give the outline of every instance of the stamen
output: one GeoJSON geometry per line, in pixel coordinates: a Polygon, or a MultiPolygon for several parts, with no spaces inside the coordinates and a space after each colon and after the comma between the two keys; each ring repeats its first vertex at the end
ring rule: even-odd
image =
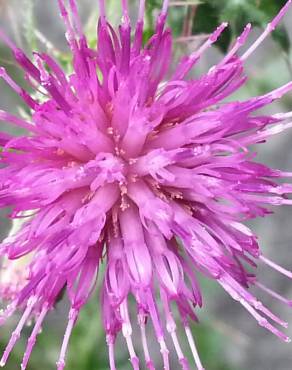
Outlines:
{"type": "Polygon", "coordinates": [[[259,301],[257,302],[256,302],[254,306],[257,310],[262,312],[268,317],[275,322],[285,328],[288,328],[288,324],[289,323],[285,322],[277,316],[267,308],[259,301]]]}
{"type": "Polygon", "coordinates": [[[2,110],[0,110],[0,121],[8,121],[8,122],[17,126],[28,130],[33,132],[38,133],[38,131],[36,127],[28,122],[9,113],[2,110]]]}
{"type": "Polygon", "coordinates": [[[5,366],[10,354],[16,343],[19,339],[23,328],[32,311],[33,308],[37,301],[37,297],[31,297],[28,302],[25,310],[16,328],[12,334],[9,342],[5,350],[0,362],[0,367],[1,367],[5,366]]]}
{"type": "Polygon", "coordinates": [[[248,303],[258,311],[262,312],[263,313],[272,320],[282,326],[286,328],[288,327],[288,323],[284,321],[277,316],[267,308],[258,300],[251,294],[246,291],[240,284],[232,279],[231,282],[234,286],[226,286],[225,284],[224,288],[228,288],[226,290],[230,293],[233,298],[241,303],[242,299],[248,303]]]}
{"type": "Polygon", "coordinates": [[[161,289],[161,297],[164,305],[164,309],[166,316],[166,327],[171,337],[180,363],[181,363],[182,367],[183,370],[188,370],[189,368],[188,362],[183,353],[176,333],[176,324],[173,318],[168,299],[163,289],[161,289]]]}
{"type": "Polygon", "coordinates": [[[150,314],[154,328],[158,342],[160,346],[160,350],[163,360],[164,366],[163,370],[168,370],[170,369],[169,362],[169,352],[164,339],[163,329],[162,329],[161,325],[157,311],[157,308],[153,299],[153,297],[151,293],[147,295],[148,301],[148,305],[150,314]]]}
{"type": "Polygon", "coordinates": [[[40,72],[40,76],[41,82],[47,82],[49,79],[49,75],[45,68],[43,64],[43,61],[37,53],[35,53],[34,56],[36,63],[40,72]]]}
{"type": "Polygon", "coordinates": [[[69,89],[66,89],[67,94],[69,91],[71,97],[74,99],[73,93],[70,86],[69,86],[66,75],[56,61],[48,55],[44,53],[40,53],[42,54],[38,54],[40,59],[44,61],[43,62],[47,64],[47,65],[54,74],[57,79],[63,87],[69,87],[69,89]]]}
{"type": "Polygon", "coordinates": [[[48,311],[48,307],[44,306],[37,320],[33,330],[28,340],[27,345],[26,351],[25,351],[21,366],[21,370],[25,370],[29,361],[33,348],[36,342],[37,335],[39,334],[41,330],[41,326],[46,315],[48,311]]]}
{"type": "Polygon", "coordinates": [[[282,340],[288,343],[291,342],[291,339],[272,325],[269,321],[259,314],[248,302],[243,299],[238,300],[257,321],[259,325],[265,328],[282,340]]]}
{"type": "Polygon", "coordinates": [[[170,370],[169,361],[169,352],[165,342],[164,338],[157,339],[159,340],[158,341],[160,346],[160,351],[163,359],[163,363],[164,365],[163,370],[170,370]]]}
{"type": "Polygon", "coordinates": [[[248,312],[256,319],[259,325],[265,328],[285,342],[290,342],[290,338],[276,328],[265,318],[259,314],[256,310],[260,310],[266,314],[277,322],[281,320],[277,318],[266,309],[263,306],[260,302],[253,300],[251,295],[247,295],[246,298],[241,291],[236,290],[236,288],[243,289],[239,283],[227,276],[220,279],[220,283],[225,290],[229,293],[231,297],[245,307],[248,312]],[[226,281],[228,277],[230,282],[226,281]],[[230,284],[234,284],[231,286],[230,284]]]}
{"type": "Polygon", "coordinates": [[[182,351],[177,335],[176,330],[172,330],[170,333],[178,358],[183,370],[189,370],[189,365],[187,360],[182,351]]]}
{"type": "Polygon", "coordinates": [[[145,4],[145,0],[141,0],[140,3],[138,20],[136,24],[136,28],[134,37],[133,41],[132,52],[133,58],[137,57],[140,53],[143,41],[143,36],[144,20],[145,4]]]}
{"type": "Polygon", "coordinates": [[[143,22],[144,18],[145,10],[145,0],[140,0],[139,5],[139,11],[138,20],[141,22],[143,22]]]}
{"type": "MultiPolygon", "coordinates": [[[[292,127],[292,122],[288,122],[286,123],[277,123],[273,125],[258,131],[258,132],[253,135],[246,137],[241,140],[242,145],[250,145],[257,142],[260,142],[274,135],[276,135],[292,127]]],[[[287,199],[279,197],[275,197],[274,200],[268,197],[267,196],[266,201],[267,201],[274,205],[291,204],[291,199],[287,199]]],[[[281,189],[281,185],[274,189],[280,190],[281,189]]],[[[281,192],[276,192],[276,194],[284,194],[281,192]]],[[[285,177],[284,173],[282,173],[284,178],[285,177]]]]}
{"type": "Polygon", "coordinates": [[[202,364],[199,356],[198,351],[196,347],[194,339],[189,326],[185,326],[185,330],[186,334],[191,350],[194,360],[198,370],[205,370],[202,364]]]}
{"type": "Polygon", "coordinates": [[[114,339],[113,335],[108,334],[106,338],[107,343],[108,347],[109,357],[110,366],[110,370],[116,370],[115,360],[114,347],[115,337],[114,339]]]}
{"type": "Polygon", "coordinates": [[[273,99],[279,99],[288,92],[291,91],[292,87],[292,83],[291,81],[286,84],[276,89],[265,95],[265,97],[269,97],[273,99]]]}
{"type": "Polygon", "coordinates": [[[162,14],[165,15],[167,14],[169,5],[169,0],[164,0],[162,8],[162,14]]]}
{"type": "Polygon", "coordinates": [[[72,331],[74,327],[80,311],[74,308],[71,308],[69,314],[69,318],[63,341],[60,354],[59,359],[57,363],[57,370],[64,370],[65,366],[65,359],[68,346],[72,331]]]}
{"type": "Polygon", "coordinates": [[[276,292],[262,284],[263,283],[257,282],[254,284],[259,288],[267,293],[274,298],[286,304],[291,307],[292,305],[292,300],[290,300],[282,296],[276,292]]]}
{"type": "Polygon", "coordinates": [[[142,313],[139,313],[138,316],[138,321],[140,328],[142,343],[144,354],[146,365],[149,370],[155,370],[155,368],[150,356],[147,340],[146,331],[146,324],[145,326],[146,319],[146,315],[142,313]]]}
{"type": "Polygon", "coordinates": [[[123,335],[126,341],[130,357],[130,360],[132,364],[134,370],[139,370],[139,360],[135,352],[135,351],[132,339],[132,327],[130,322],[128,310],[127,303],[125,300],[121,305],[120,307],[120,311],[122,319],[123,319],[122,330],[123,335]]]}
{"type": "Polygon", "coordinates": [[[228,25],[228,23],[226,22],[224,22],[213,32],[205,43],[195,52],[191,54],[190,59],[194,60],[194,61],[198,59],[211,45],[217,41],[219,37],[228,25]]]}
{"type": "Polygon", "coordinates": [[[100,17],[104,25],[106,22],[106,16],[105,5],[105,1],[103,0],[99,0],[99,7],[100,17]]]}
{"type": "Polygon", "coordinates": [[[40,73],[40,80],[41,84],[44,88],[51,96],[62,109],[67,113],[71,112],[71,107],[60,92],[58,87],[57,87],[53,78],[46,70],[43,64],[43,60],[36,52],[35,57],[35,59],[39,69],[40,73]]]}
{"type": "Polygon", "coordinates": [[[221,34],[228,25],[228,23],[224,22],[210,35],[206,42],[201,45],[201,47],[190,55],[187,60],[182,60],[182,61],[179,65],[172,79],[172,80],[176,80],[181,79],[186,76],[186,75],[200,58],[205,51],[213,44],[216,42],[221,34]]]}
{"type": "Polygon", "coordinates": [[[278,113],[273,115],[272,117],[276,119],[283,120],[290,118],[292,118],[292,112],[288,112],[286,113],[278,113]]]}
{"type": "Polygon", "coordinates": [[[81,21],[79,15],[78,8],[75,0],[69,0],[70,7],[72,12],[73,18],[75,20],[77,28],[78,33],[80,38],[83,38],[83,33],[81,21]]]}
{"type": "Polygon", "coordinates": [[[132,337],[131,335],[126,335],[125,337],[128,349],[130,356],[130,360],[132,364],[134,370],[139,370],[139,360],[135,352],[133,344],[132,337]]]}
{"type": "Polygon", "coordinates": [[[287,270],[284,268],[278,265],[274,262],[270,260],[262,255],[260,255],[259,259],[263,261],[265,264],[269,266],[273,269],[277,271],[291,279],[292,279],[292,272],[287,270]]]}
{"type": "Polygon", "coordinates": [[[76,49],[76,41],[74,29],[70,21],[68,12],[66,8],[63,0],[58,0],[58,2],[61,14],[62,17],[67,31],[66,33],[66,37],[68,42],[71,49],[74,50],[76,49]]]}
{"type": "Polygon", "coordinates": [[[122,8],[123,16],[127,18],[128,18],[129,14],[128,0],[122,0],[122,8]]]}
{"type": "Polygon", "coordinates": [[[223,59],[216,67],[217,70],[219,68],[228,62],[244,44],[251,30],[251,23],[247,24],[243,32],[242,33],[237,39],[234,45],[231,49],[223,59]]]}
{"type": "Polygon", "coordinates": [[[275,29],[282,19],[287,12],[289,7],[291,4],[292,0],[288,0],[287,2],[274,19],[269,23],[264,31],[260,36],[251,46],[242,56],[240,60],[245,61],[258,47],[267,37],[271,32],[275,30],[275,29]]]}

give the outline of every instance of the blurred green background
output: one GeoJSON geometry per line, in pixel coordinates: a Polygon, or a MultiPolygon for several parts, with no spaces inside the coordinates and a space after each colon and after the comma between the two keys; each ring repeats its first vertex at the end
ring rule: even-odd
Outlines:
{"type": "MultiPolygon", "coordinates": [[[[247,313],[235,303],[213,283],[202,277],[201,282],[204,295],[204,308],[199,312],[200,324],[193,325],[193,331],[203,363],[208,370],[292,370],[292,347],[283,344],[259,327],[247,313]]],[[[169,17],[169,23],[174,35],[174,63],[181,54],[192,52],[221,21],[228,21],[230,26],[214,49],[208,51],[194,72],[194,77],[205,71],[219,60],[235,38],[249,21],[255,26],[250,42],[254,40],[264,26],[279,10],[286,0],[196,0],[194,1],[172,1],[169,17]]],[[[30,54],[35,48],[48,49],[61,61],[65,68],[70,69],[70,58],[63,34],[64,30],[56,7],[57,0],[0,0],[0,24],[11,37],[30,54]]],[[[247,73],[250,78],[245,88],[241,89],[235,98],[242,98],[266,92],[292,79],[290,40],[291,36],[292,13],[290,10],[281,26],[247,63],[247,73]]],[[[71,339],[66,369],[71,370],[108,370],[107,350],[100,320],[98,292],[95,292],[90,302],[82,312],[71,339]]],[[[68,305],[65,298],[48,317],[31,358],[28,370],[41,370],[54,369],[65,328],[68,311],[68,305]]],[[[260,235],[260,241],[266,253],[284,265],[292,266],[291,247],[292,236],[290,230],[291,210],[284,208],[269,219],[259,220],[252,225],[256,233],[260,235]]],[[[292,149],[291,145],[292,133],[274,139],[259,151],[259,158],[272,166],[291,170],[292,149]]],[[[98,16],[96,0],[79,0],[80,11],[91,45],[96,42],[95,35],[96,20],[98,16]]],[[[20,100],[0,81],[0,108],[16,113],[23,110],[20,100]]],[[[292,291],[288,281],[265,269],[259,268],[259,274],[272,287],[286,295],[292,297],[292,291]]],[[[26,327],[6,366],[7,370],[19,369],[25,346],[25,342],[32,328],[26,327]]],[[[145,39],[152,35],[156,17],[161,5],[161,0],[147,0],[145,39]]],[[[0,43],[0,61],[20,83],[24,83],[20,72],[15,65],[8,50],[0,43]]],[[[14,317],[0,330],[0,352],[4,349],[10,335],[20,317],[14,317]]],[[[124,342],[120,341],[117,347],[117,364],[119,369],[124,370],[131,368],[124,342]]],[[[118,24],[120,13],[119,0],[106,1],[112,23],[118,24]]],[[[292,315],[290,310],[268,299],[267,301],[275,311],[292,323],[292,315]]],[[[276,112],[292,110],[292,96],[284,98],[282,102],[274,105],[271,111],[276,112]]],[[[9,222],[3,217],[1,221],[1,237],[5,236],[9,230],[9,222]]],[[[132,15],[135,20],[138,0],[130,1],[132,15]]]]}

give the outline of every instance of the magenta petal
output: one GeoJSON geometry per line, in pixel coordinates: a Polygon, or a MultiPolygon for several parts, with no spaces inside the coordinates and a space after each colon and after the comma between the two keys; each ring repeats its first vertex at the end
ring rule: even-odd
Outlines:
{"type": "Polygon", "coordinates": [[[27,131],[20,137],[1,132],[0,207],[11,207],[10,217],[16,221],[11,233],[0,245],[0,253],[4,260],[1,273],[0,295],[9,305],[0,315],[1,326],[19,308],[23,314],[4,352],[0,365],[4,366],[27,321],[36,318],[22,363],[25,370],[45,317],[55,306],[65,292],[71,304],[57,367],[64,370],[70,337],[83,307],[96,292],[95,288],[101,263],[105,264],[100,303],[109,354],[109,369],[115,370],[115,340],[120,333],[124,338],[132,367],[138,370],[142,360],[138,357],[130,303],[134,298],[146,367],[153,370],[155,366],[148,340],[146,327],[151,323],[162,358],[159,367],[189,369],[190,365],[179,337],[173,311],[175,305],[196,365],[199,370],[203,368],[190,328],[190,321],[198,321],[196,309],[204,304],[196,274],[197,270],[218,282],[227,293],[247,310],[260,326],[287,342],[289,338],[274,325],[279,324],[285,328],[287,324],[259,301],[248,289],[253,285],[290,307],[292,302],[259,282],[256,275],[257,264],[262,263],[291,279],[292,272],[265,257],[252,230],[246,226],[246,220],[269,215],[273,206],[291,205],[292,173],[270,168],[256,161],[253,146],[291,128],[291,112],[272,115],[260,115],[259,110],[292,91],[292,81],[266,94],[241,101],[224,101],[247,81],[244,73],[245,61],[280,22],[292,1],[288,2],[260,36],[240,58],[240,51],[252,29],[249,23],[221,61],[200,77],[191,79],[186,76],[208,48],[218,40],[228,23],[222,23],[199,49],[182,59],[169,81],[165,81],[172,62],[172,35],[166,24],[169,1],[164,0],[156,23],[154,36],[143,46],[145,0],[140,0],[136,27],[131,26],[128,0],[121,1],[123,15],[120,27],[116,31],[106,18],[106,1],[99,0],[100,16],[97,29],[98,45],[90,48],[84,33],[75,0],[58,0],[72,57],[72,73],[69,77],[55,59],[44,53],[34,52],[34,63],[0,30],[0,39],[10,48],[28,83],[36,90],[46,90],[43,101],[37,101],[13,80],[4,68],[0,67],[0,77],[23,99],[31,113],[31,120],[27,121],[0,110],[0,120],[27,131]],[[177,363],[171,364],[166,338],[172,341],[177,363]]]}

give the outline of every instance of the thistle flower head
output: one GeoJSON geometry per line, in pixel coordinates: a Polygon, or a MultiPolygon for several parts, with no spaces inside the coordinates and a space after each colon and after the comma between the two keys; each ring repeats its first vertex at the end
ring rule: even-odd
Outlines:
{"type": "Polygon", "coordinates": [[[0,318],[1,324],[19,308],[24,313],[2,357],[1,366],[5,364],[28,319],[34,316],[35,322],[22,363],[24,370],[46,314],[52,309],[65,289],[71,304],[67,326],[57,366],[59,370],[65,368],[65,357],[70,336],[82,308],[93,292],[101,262],[106,264],[100,301],[109,352],[110,369],[116,369],[114,351],[115,339],[120,333],[124,336],[133,368],[139,370],[139,362],[132,339],[132,323],[136,320],[141,330],[141,341],[148,369],[155,367],[147,344],[146,325],[152,324],[162,357],[164,370],[170,368],[166,336],[171,337],[181,368],[188,369],[189,363],[180,345],[173,313],[173,302],[177,307],[197,368],[203,370],[190,329],[190,321],[197,320],[195,309],[202,306],[202,297],[196,275],[198,271],[215,280],[264,327],[285,341],[290,339],[273,324],[287,325],[267,308],[247,289],[254,284],[286,304],[291,303],[256,280],[256,262],[262,262],[291,278],[291,273],[263,256],[254,234],[245,224],[245,220],[270,214],[270,206],[289,205],[292,201],[287,195],[292,192],[292,185],[279,180],[292,175],[256,162],[251,147],[291,127],[291,114],[264,115],[257,112],[291,90],[292,82],[266,94],[242,101],[228,102],[224,100],[245,83],[244,62],[283,18],[291,1],[287,3],[252,46],[240,53],[252,27],[248,24],[225,57],[205,74],[194,80],[186,76],[207,49],[217,41],[227,24],[220,25],[199,49],[181,60],[174,72],[170,74],[172,35],[166,24],[168,1],[164,1],[157,20],[155,33],[145,46],[142,42],[145,1],[140,0],[138,18],[135,28],[131,26],[127,1],[122,1],[123,18],[117,31],[107,22],[105,1],[99,0],[98,42],[96,48],[90,48],[82,30],[75,0],[69,0],[68,5],[59,0],[60,11],[66,27],[66,37],[72,53],[73,73],[68,76],[50,55],[35,52],[33,62],[1,32],[0,36],[11,49],[29,84],[43,95],[43,99],[38,99],[16,84],[3,67],[0,75],[23,100],[31,110],[31,122],[0,110],[0,119],[27,130],[27,135],[17,137],[1,134],[0,206],[13,208],[11,218],[24,218],[22,228],[1,243],[0,253],[12,264],[29,255],[28,274],[24,284],[19,284],[12,297],[4,294],[11,302],[0,318]],[[135,318],[128,308],[130,294],[135,298],[138,313],[135,318]]]}

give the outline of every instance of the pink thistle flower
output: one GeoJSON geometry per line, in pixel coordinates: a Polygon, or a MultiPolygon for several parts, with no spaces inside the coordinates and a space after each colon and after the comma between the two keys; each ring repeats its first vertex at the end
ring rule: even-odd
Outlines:
{"type": "Polygon", "coordinates": [[[146,326],[152,323],[163,360],[164,369],[170,369],[166,336],[171,337],[181,368],[188,369],[189,365],[179,342],[171,306],[176,304],[197,368],[203,369],[188,322],[197,319],[193,308],[202,307],[202,297],[196,275],[197,270],[215,280],[263,326],[284,341],[290,340],[275,324],[286,325],[254,296],[248,288],[255,285],[283,303],[291,305],[290,301],[256,280],[256,263],[263,263],[291,278],[292,273],[277,265],[262,254],[255,235],[245,224],[246,220],[270,214],[270,206],[290,205],[292,201],[286,196],[292,192],[292,184],[279,181],[292,175],[256,162],[249,148],[292,126],[291,113],[281,113],[269,116],[256,113],[292,89],[292,82],[266,94],[246,100],[226,103],[224,99],[245,84],[244,65],[246,60],[278,24],[291,4],[290,0],[251,47],[240,53],[251,29],[248,24],[224,59],[198,79],[186,79],[187,75],[207,49],[216,41],[228,24],[222,23],[198,50],[181,60],[175,71],[165,83],[171,61],[172,35],[165,26],[168,4],[165,0],[156,24],[156,32],[146,45],[142,45],[143,22],[145,1],[140,0],[139,14],[133,37],[126,0],[122,1],[123,16],[121,25],[116,32],[106,19],[105,2],[101,0],[97,48],[91,50],[83,33],[75,0],[70,0],[68,8],[59,0],[60,10],[67,29],[66,36],[73,55],[74,74],[67,76],[55,60],[45,53],[35,53],[33,62],[1,32],[0,37],[10,47],[28,82],[46,97],[42,103],[16,84],[3,67],[0,75],[23,100],[32,111],[31,122],[0,110],[0,119],[27,130],[27,135],[16,138],[2,133],[0,138],[2,146],[0,180],[0,205],[13,207],[11,218],[24,218],[21,229],[1,243],[0,252],[12,264],[29,255],[25,282],[19,281],[12,295],[2,288],[2,298],[11,301],[0,317],[1,325],[19,308],[24,314],[12,335],[1,361],[4,366],[27,321],[33,316],[35,322],[22,363],[25,370],[45,316],[52,309],[65,288],[72,305],[57,367],[63,370],[70,336],[81,310],[93,291],[101,262],[105,260],[106,267],[101,295],[101,307],[109,352],[110,370],[116,369],[114,350],[115,339],[120,332],[124,336],[133,368],[140,369],[132,338],[132,322],[136,320],[128,310],[128,296],[133,295],[137,305],[137,317],[147,368],[155,369],[147,343],[146,326]]]}

